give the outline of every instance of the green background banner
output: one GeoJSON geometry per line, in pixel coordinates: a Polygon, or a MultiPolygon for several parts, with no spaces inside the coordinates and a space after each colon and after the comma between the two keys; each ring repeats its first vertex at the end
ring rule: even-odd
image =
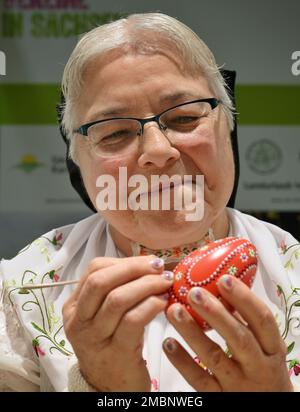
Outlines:
{"type": "MultiPolygon", "coordinates": [[[[242,125],[300,125],[300,85],[237,85],[237,100],[238,122],[242,125]]],[[[0,87],[0,125],[44,125],[56,123],[56,116],[55,107],[59,100],[59,85],[55,84],[2,84],[0,87]]]]}

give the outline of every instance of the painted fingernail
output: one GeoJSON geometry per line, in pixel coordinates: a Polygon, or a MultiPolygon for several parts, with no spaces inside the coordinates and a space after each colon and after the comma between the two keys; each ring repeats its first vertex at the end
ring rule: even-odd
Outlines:
{"type": "Polygon", "coordinates": [[[174,275],[172,271],[164,271],[162,274],[162,275],[164,278],[165,279],[171,281],[173,281],[174,277],[174,275]]]}
{"type": "Polygon", "coordinates": [[[193,287],[195,288],[192,288],[189,294],[190,297],[193,302],[197,304],[203,304],[207,300],[205,296],[204,295],[203,291],[198,287],[193,287]]]}
{"type": "Polygon", "coordinates": [[[158,296],[160,299],[164,301],[168,301],[170,297],[169,293],[164,293],[166,294],[162,294],[158,296]]]}
{"type": "Polygon", "coordinates": [[[170,353],[174,353],[177,348],[177,344],[175,340],[171,338],[167,338],[163,343],[163,345],[166,351],[170,353]]]}
{"type": "Polygon", "coordinates": [[[225,275],[220,278],[220,282],[223,287],[228,290],[231,290],[233,285],[233,283],[232,276],[226,275],[225,275]]]}
{"type": "Polygon", "coordinates": [[[164,260],[160,258],[156,258],[154,259],[149,262],[151,266],[155,269],[159,269],[163,267],[164,265],[164,260]]]}
{"type": "Polygon", "coordinates": [[[176,306],[174,309],[173,313],[174,317],[177,320],[175,321],[181,322],[183,319],[183,311],[181,307],[180,306],[176,306]]]}

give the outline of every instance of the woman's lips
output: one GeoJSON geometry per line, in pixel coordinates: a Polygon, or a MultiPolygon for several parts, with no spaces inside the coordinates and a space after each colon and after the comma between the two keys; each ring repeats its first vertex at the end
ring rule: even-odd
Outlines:
{"type": "MultiPolygon", "coordinates": [[[[184,181],[180,181],[182,182],[172,182],[169,184],[160,183],[157,187],[157,185],[153,185],[148,191],[142,192],[138,195],[141,196],[157,195],[160,193],[169,191],[174,190],[180,187],[180,186],[184,187],[185,186],[184,181]]],[[[192,183],[194,186],[195,182],[194,179],[192,179],[192,183]]],[[[191,184],[189,181],[189,185],[191,184]]]]}
{"type": "Polygon", "coordinates": [[[153,185],[149,191],[140,193],[140,196],[144,196],[149,195],[161,193],[166,191],[174,189],[182,185],[182,182],[178,182],[172,183],[171,181],[171,184],[166,184],[160,183],[159,186],[155,185],[153,185]]]}

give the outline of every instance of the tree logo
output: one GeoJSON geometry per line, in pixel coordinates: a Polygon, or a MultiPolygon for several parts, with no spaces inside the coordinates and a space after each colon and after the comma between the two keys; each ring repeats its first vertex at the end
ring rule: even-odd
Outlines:
{"type": "Polygon", "coordinates": [[[266,139],[262,139],[250,145],[246,153],[246,159],[249,166],[251,170],[258,174],[263,175],[270,174],[276,171],[281,166],[283,156],[280,147],[270,140],[266,139]]]}

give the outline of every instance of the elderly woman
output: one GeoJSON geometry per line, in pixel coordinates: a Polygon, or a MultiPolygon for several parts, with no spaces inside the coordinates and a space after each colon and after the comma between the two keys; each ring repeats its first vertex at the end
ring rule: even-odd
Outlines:
{"type": "MultiPolygon", "coordinates": [[[[62,87],[65,99],[63,126],[69,141],[72,160],[78,165],[88,197],[98,213],[80,222],[51,231],[24,248],[14,259],[1,261],[1,276],[3,280],[3,301],[0,316],[0,386],[5,390],[54,391],[292,391],[296,389],[300,370],[299,307],[300,263],[298,257],[299,244],[291,235],[272,225],[226,207],[234,188],[235,171],[231,135],[234,125],[233,106],[222,76],[209,49],[188,27],[171,17],[158,13],[133,15],[90,31],[77,44],[65,68],[62,87]],[[168,291],[173,281],[172,270],[176,261],[203,242],[229,236],[246,237],[256,246],[259,258],[258,272],[251,289],[232,275],[221,276],[218,286],[222,298],[236,310],[232,315],[220,301],[203,288],[193,287],[187,296],[192,308],[211,325],[212,330],[204,332],[183,305],[176,303],[167,308],[168,291]],[[162,210],[122,207],[99,210],[99,176],[111,176],[119,185],[121,178],[118,170],[126,170],[127,178],[141,174],[149,183],[152,176],[192,176],[194,185],[189,187],[195,200],[196,176],[204,175],[204,212],[201,219],[189,221],[190,208],[162,210]],[[80,283],[32,289],[21,285],[48,284],[71,280],[80,283]]],[[[164,189],[160,186],[156,188],[156,197],[161,198],[164,189]]],[[[149,197],[150,191],[139,196],[149,197]]],[[[128,187],[128,198],[133,191],[128,187]]]]}

